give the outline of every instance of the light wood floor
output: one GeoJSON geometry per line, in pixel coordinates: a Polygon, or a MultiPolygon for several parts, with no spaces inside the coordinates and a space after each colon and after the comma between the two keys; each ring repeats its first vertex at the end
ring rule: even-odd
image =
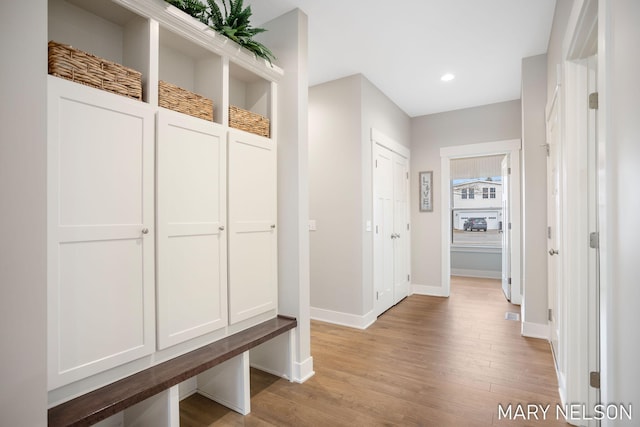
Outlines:
{"type": "Polygon", "coordinates": [[[498,280],[456,278],[452,279],[451,298],[442,298],[412,295],[382,315],[374,324],[364,331],[313,321],[311,327],[311,350],[314,361],[315,376],[303,384],[296,384],[252,369],[251,414],[244,417],[197,394],[181,402],[181,427],[230,426],[465,426],[512,425],[568,425],[555,419],[555,406],[559,401],[556,376],[548,342],[520,337],[520,322],[505,319],[506,311],[519,313],[519,307],[506,303],[498,280]],[[510,404],[551,404],[546,421],[534,422],[526,421],[506,422],[498,419],[498,404],[510,404]]]}

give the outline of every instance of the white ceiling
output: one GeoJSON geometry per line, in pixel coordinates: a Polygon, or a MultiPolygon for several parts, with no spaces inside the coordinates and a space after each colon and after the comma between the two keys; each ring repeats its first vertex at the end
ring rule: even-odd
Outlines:
{"type": "Polygon", "coordinates": [[[295,8],[299,8],[309,16],[309,77],[311,86],[354,74],[361,73],[412,117],[511,100],[520,98],[521,58],[546,53],[556,0],[252,0],[245,0],[245,5],[251,5],[253,13],[252,24],[258,26],[295,8]],[[439,80],[444,73],[452,73],[457,76],[453,81],[445,83],[439,80]]]}

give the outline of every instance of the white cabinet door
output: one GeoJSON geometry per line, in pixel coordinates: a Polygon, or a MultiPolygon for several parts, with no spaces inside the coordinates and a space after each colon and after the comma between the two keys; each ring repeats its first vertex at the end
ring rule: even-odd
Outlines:
{"type": "Polygon", "coordinates": [[[48,76],[48,313],[48,364],[49,390],[152,353],[155,347],[154,332],[154,214],[153,191],[154,172],[153,155],[154,115],[148,105],[54,77],[48,76]]]}
{"type": "Polygon", "coordinates": [[[226,143],[223,128],[216,124],[161,108],[158,114],[157,143],[157,253],[158,347],[162,349],[223,327],[227,325],[226,232],[224,228],[226,220],[226,143]]]}
{"type": "Polygon", "coordinates": [[[229,253],[229,319],[232,324],[277,308],[277,235],[276,228],[277,196],[276,145],[275,141],[239,131],[229,131],[228,171],[229,253]]]}

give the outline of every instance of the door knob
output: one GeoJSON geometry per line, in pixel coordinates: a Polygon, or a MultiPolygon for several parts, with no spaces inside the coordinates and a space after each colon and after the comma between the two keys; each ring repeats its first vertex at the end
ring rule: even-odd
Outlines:
{"type": "Polygon", "coordinates": [[[147,234],[149,233],[149,229],[148,228],[144,228],[141,230],[142,234],[147,234]]]}
{"type": "Polygon", "coordinates": [[[559,254],[559,251],[554,249],[551,249],[548,251],[551,256],[559,254]]]}
{"type": "Polygon", "coordinates": [[[225,229],[225,227],[223,226],[219,226],[219,231],[224,231],[225,229]]]}

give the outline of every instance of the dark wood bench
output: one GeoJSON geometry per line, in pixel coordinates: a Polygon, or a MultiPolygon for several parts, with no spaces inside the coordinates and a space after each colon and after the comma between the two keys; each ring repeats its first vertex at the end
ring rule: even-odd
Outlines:
{"type": "Polygon", "coordinates": [[[212,368],[265,342],[296,327],[297,319],[288,317],[279,316],[185,354],[146,369],[142,371],[51,408],[48,411],[48,423],[49,427],[68,426],[86,426],[94,424],[124,410],[188,379],[212,368]]]}

